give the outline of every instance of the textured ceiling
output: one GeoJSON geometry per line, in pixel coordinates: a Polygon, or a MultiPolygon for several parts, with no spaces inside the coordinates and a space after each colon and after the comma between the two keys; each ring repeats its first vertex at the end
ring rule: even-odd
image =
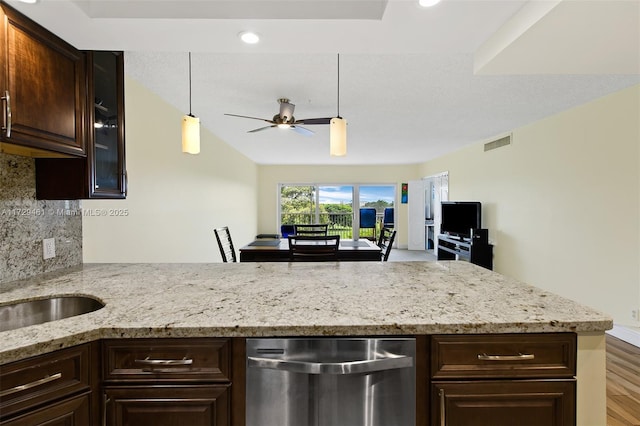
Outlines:
{"type": "Polygon", "coordinates": [[[188,52],[192,51],[193,96],[192,109],[207,129],[260,164],[398,164],[422,162],[470,144],[499,135],[526,124],[640,82],[637,42],[640,11],[637,1],[607,2],[624,6],[609,14],[594,10],[574,9],[570,18],[564,2],[550,1],[542,13],[538,4],[523,1],[445,0],[433,9],[420,9],[413,1],[351,1],[348,13],[371,14],[371,10],[383,8],[382,18],[316,17],[320,4],[334,5],[338,2],[305,0],[272,1],[213,1],[177,2],[171,1],[121,2],[115,0],[95,2],[94,11],[114,3],[114,14],[144,16],[144,7],[155,5],[155,16],[187,2],[221,14],[243,12],[237,4],[246,6],[247,16],[260,12],[259,3],[277,6],[296,5],[296,13],[308,12],[310,17],[207,19],[184,19],[185,10],[176,8],[175,18],[89,18],[86,8],[66,0],[42,0],[36,6],[8,2],[79,48],[125,50],[125,72],[181,111],[188,112],[188,52]],[[250,134],[246,132],[267,123],[223,115],[230,113],[270,119],[278,110],[277,98],[286,97],[296,104],[295,118],[333,117],[337,108],[337,52],[340,56],[340,115],[348,120],[348,156],[334,159],[328,156],[328,126],[307,126],[317,132],[311,138],[279,128],[250,134]],[[559,20],[565,19],[568,25],[580,19],[582,32],[594,25],[607,31],[609,43],[591,50],[577,43],[575,34],[571,34],[571,49],[561,58],[549,46],[550,33],[555,33],[554,43],[562,44],[559,20]],[[258,30],[263,41],[255,46],[245,46],[236,39],[237,32],[248,29],[258,30]],[[552,72],[545,72],[545,51],[553,51],[552,72]],[[517,69],[524,56],[538,75],[517,69]],[[482,53],[483,74],[474,74],[478,52],[482,53]],[[574,62],[582,67],[579,74],[570,69],[574,62]],[[535,5],[537,17],[530,11],[535,5]]]}

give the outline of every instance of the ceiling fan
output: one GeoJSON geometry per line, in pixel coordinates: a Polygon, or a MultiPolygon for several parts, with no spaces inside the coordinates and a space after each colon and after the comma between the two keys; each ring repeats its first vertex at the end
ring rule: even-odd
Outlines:
{"type": "Polygon", "coordinates": [[[225,114],[225,115],[264,121],[271,125],[258,128],[248,131],[248,133],[253,133],[276,127],[281,128],[287,128],[307,136],[314,134],[312,130],[299,126],[302,124],[307,125],[330,124],[331,118],[315,118],[298,120],[297,121],[293,115],[295,107],[287,98],[281,98],[277,101],[280,105],[280,109],[278,114],[274,115],[272,119],[266,119],[233,114],[225,114]]]}

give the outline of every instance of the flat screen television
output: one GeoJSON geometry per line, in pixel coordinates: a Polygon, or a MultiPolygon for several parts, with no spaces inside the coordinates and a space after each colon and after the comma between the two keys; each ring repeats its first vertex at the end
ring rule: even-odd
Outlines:
{"type": "Polygon", "coordinates": [[[481,203],[468,201],[446,201],[441,203],[442,207],[441,212],[441,218],[440,233],[463,238],[471,238],[471,229],[481,229],[481,203]]]}

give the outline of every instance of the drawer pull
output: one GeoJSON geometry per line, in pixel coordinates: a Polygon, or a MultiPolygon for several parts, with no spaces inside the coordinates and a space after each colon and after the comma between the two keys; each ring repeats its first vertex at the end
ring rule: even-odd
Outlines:
{"type": "Polygon", "coordinates": [[[477,357],[479,360],[488,361],[511,361],[532,360],[535,358],[535,354],[523,354],[521,353],[517,355],[496,355],[478,354],[477,357]]]}
{"type": "Polygon", "coordinates": [[[61,372],[56,374],[50,375],[38,380],[22,385],[16,386],[12,388],[4,390],[0,392],[0,397],[4,397],[11,394],[25,390],[31,389],[31,388],[45,384],[60,379],[62,376],[61,372]]]}
{"type": "Polygon", "coordinates": [[[190,358],[177,359],[179,360],[173,359],[150,359],[148,357],[144,359],[136,359],[134,362],[138,364],[158,366],[192,365],[194,360],[190,358]]]}

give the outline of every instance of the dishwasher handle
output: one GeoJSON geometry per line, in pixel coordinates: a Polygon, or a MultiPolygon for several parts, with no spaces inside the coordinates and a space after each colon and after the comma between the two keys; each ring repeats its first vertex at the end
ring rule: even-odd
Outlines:
{"type": "Polygon", "coordinates": [[[371,360],[364,360],[344,362],[311,362],[279,359],[255,357],[248,357],[248,367],[271,369],[297,373],[312,374],[329,374],[338,375],[361,374],[403,368],[413,367],[413,358],[410,356],[404,356],[392,354],[385,354],[385,357],[371,360]]]}

